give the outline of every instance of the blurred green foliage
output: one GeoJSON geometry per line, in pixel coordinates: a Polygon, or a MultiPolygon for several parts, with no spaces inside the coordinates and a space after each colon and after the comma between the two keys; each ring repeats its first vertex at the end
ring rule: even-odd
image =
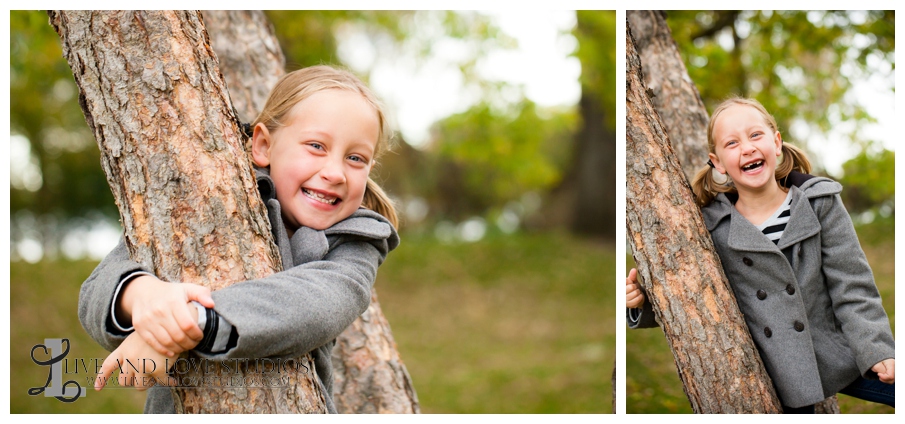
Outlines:
{"type": "Polygon", "coordinates": [[[894,71],[894,11],[669,11],[667,20],[689,71],[709,111],[730,95],[756,98],[773,114],[787,140],[804,142],[808,140],[792,140],[788,131],[796,121],[804,121],[814,131],[825,133],[833,126],[845,122],[846,136],[854,143],[869,143],[861,135],[860,130],[864,124],[874,121],[852,93],[853,81],[871,76],[883,77],[891,82],[894,71]]]}
{"type": "Polygon", "coordinates": [[[845,204],[850,213],[862,212],[883,207],[887,208],[884,214],[889,215],[894,211],[895,185],[895,152],[883,149],[875,153],[869,150],[865,150],[843,164],[844,175],[840,180],[844,187],[842,195],[845,204]]]}
{"type": "Polygon", "coordinates": [[[616,129],[616,109],[621,103],[616,100],[617,92],[622,92],[615,89],[616,79],[616,11],[577,11],[577,24],[572,33],[578,41],[578,47],[574,54],[580,60],[582,67],[581,82],[583,91],[594,93],[592,97],[598,100],[605,120],[606,127],[612,130],[616,129]]]}
{"type": "MultiPolygon", "coordinates": [[[[425,413],[611,413],[611,376],[615,355],[615,247],[561,233],[509,236],[491,235],[481,243],[442,244],[432,237],[407,237],[380,268],[376,282],[382,306],[425,413]]],[[[28,396],[27,389],[44,384],[48,369],[32,363],[30,349],[47,338],[70,338],[72,348],[69,358],[106,358],[106,352],[89,338],[78,322],[76,301],[80,284],[89,274],[97,262],[44,261],[36,264],[12,263],[10,277],[11,292],[10,365],[10,413],[139,413],[142,409],[144,394],[131,389],[108,388],[68,404],[42,396],[28,396]]],[[[84,387],[87,374],[66,374],[66,378],[77,378],[84,387]]]]}
{"type": "Polygon", "coordinates": [[[483,102],[462,113],[453,115],[436,123],[433,128],[433,139],[441,141],[434,147],[441,157],[448,158],[461,176],[457,190],[471,208],[460,210],[447,208],[443,210],[447,217],[460,219],[518,199],[527,192],[541,192],[549,190],[561,181],[564,169],[568,166],[572,151],[572,139],[576,125],[575,108],[561,110],[553,109],[541,110],[530,100],[524,98],[518,103],[510,106],[510,110],[499,110],[487,102],[483,102]]]}

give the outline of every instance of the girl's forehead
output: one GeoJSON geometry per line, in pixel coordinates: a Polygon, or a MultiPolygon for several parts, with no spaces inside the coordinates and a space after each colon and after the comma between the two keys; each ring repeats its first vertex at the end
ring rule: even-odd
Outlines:
{"type": "Polygon", "coordinates": [[[722,110],[716,118],[714,129],[722,123],[737,125],[745,124],[750,125],[762,124],[769,127],[769,123],[764,115],[756,108],[752,106],[743,104],[733,104],[722,110]]]}

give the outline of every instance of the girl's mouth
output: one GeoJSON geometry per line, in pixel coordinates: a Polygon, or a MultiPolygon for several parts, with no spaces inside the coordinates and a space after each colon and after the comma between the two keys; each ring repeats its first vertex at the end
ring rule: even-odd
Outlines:
{"type": "Polygon", "coordinates": [[[751,171],[759,168],[763,166],[765,161],[761,160],[757,161],[753,162],[746,165],[741,168],[744,172],[751,171]]]}
{"type": "Polygon", "coordinates": [[[309,189],[301,188],[306,197],[325,204],[334,205],[340,201],[340,199],[336,197],[326,196],[324,194],[308,190],[309,189]]]}

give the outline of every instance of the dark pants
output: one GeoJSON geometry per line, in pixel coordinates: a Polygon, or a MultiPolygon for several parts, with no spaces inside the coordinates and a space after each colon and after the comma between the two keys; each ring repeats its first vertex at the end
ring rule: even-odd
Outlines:
{"type": "MultiPolygon", "coordinates": [[[[883,383],[878,380],[867,380],[859,376],[854,382],[840,391],[840,393],[867,401],[884,404],[894,408],[895,400],[895,385],[883,383]]],[[[784,414],[814,414],[815,410],[813,405],[797,408],[783,407],[784,414]]]]}

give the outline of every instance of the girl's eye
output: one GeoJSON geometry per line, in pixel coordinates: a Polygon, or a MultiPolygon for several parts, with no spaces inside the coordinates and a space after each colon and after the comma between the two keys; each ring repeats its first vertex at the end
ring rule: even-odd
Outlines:
{"type": "Polygon", "coordinates": [[[355,162],[365,163],[366,161],[363,157],[356,155],[352,155],[347,158],[352,161],[355,162]]]}
{"type": "Polygon", "coordinates": [[[323,145],[321,143],[315,142],[309,142],[308,145],[313,148],[319,150],[323,150],[325,149],[323,145]]]}
{"type": "Polygon", "coordinates": [[[760,132],[756,132],[750,135],[752,136],[750,137],[755,138],[759,136],[763,134],[760,132]]]}

